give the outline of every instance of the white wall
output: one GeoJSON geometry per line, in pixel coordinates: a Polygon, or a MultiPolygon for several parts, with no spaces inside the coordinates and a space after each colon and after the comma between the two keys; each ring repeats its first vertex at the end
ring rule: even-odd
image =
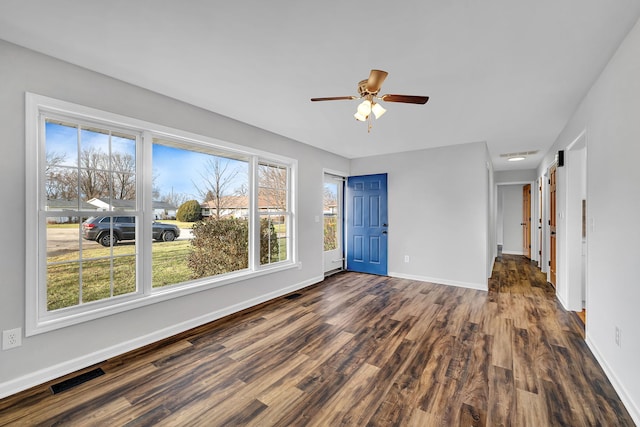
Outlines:
{"type": "MultiPolygon", "coordinates": [[[[637,307],[640,301],[639,268],[640,253],[638,220],[640,209],[640,166],[640,54],[640,24],[636,24],[600,76],[563,130],[538,170],[540,176],[553,161],[553,156],[557,150],[565,149],[586,129],[587,165],[586,172],[587,190],[587,323],[586,328],[587,342],[602,365],[637,424],[640,424],[640,371],[637,366],[640,353],[640,334],[638,327],[637,307]],[[621,346],[615,344],[615,327],[621,329],[621,346]]],[[[565,230],[559,230],[559,244],[563,247],[565,230]]],[[[559,175],[559,187],[567,187],[565,177],[559,175]]]]}
{"type": "Polygon", "coordinates": [[[25,91],[31,92],[92,107],[295,158],[299,165],[298,219],[300,268],[263,276],[96,320],[23,339],[22,347],[0,352],[0,397],[164,337],[268,298],[320,281],[323,277],[322,254],[323,224],[315,222],[315,216],[322,216],[322,184],[323,168],[349,171],[349,160],[340,157],[230,119],[25,49],[0,40],[0,197],[4,202],[0,215],[0,224],[11,225],[3,229],[3,243],[0,247],[0,331],[25,326],[25,270],[34,266],[25,266],[25,228],[34,226],[25,222],[25,91]]]}
{"type": "Polygon", "coordinates": [[[502,253],[506,254],[523,255],[522,220],[522,213],[523,203],[522,192],[523,184],[515,185],[498,185],[498,193],[502,199],[502,217],[503,243],[502,253]]]}
{"type": "Polygon", "coordinates": [[[352,175],[388,173],[389,251],[388,267],[389,275],[486,290],[489,262],[493,255],[487,248],[490,209],[488,205],[490,195],[486,143],[472,143],[462,145],[356,159],[351,162],[352,175]],[[404,263],[404,255],[410,256],[410,263],[404,263]]]}

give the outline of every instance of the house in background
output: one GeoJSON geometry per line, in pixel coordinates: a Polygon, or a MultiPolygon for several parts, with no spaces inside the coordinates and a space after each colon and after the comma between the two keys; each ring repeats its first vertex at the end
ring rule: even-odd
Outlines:
{"type": "MultiPolygon", "coordinates": [[[[84,211],[97,210],[97,206],[83,201],[74,200],[48,199],[47,201],[46,207],[48,211],[57,211],[71,213],[79,209],[84,211]]],[[[72,215],[68,215],[55,218],[50,218],[49,222],[58,224],[69,223],[79,223],[79,217],[72,215]]]]}
{"type": "MultiPolygon", "coordinates": [[[[113,199],[109,201],[102,198],[93,198],[87,201],[87,204],[93,206],[98,211],[130,211],[135,210],[135,201],[129,200],[113,199]]],[[[177,208],[170,203],[159,201],[153,201],[152,204],[155,219],[175,219],[177,208]]]]}
{"type": "MultiPolygon", "coordinates": [[[[220,212],[219,217],[246,218],[248,217],[249,209],[249,200],[248,196],[238,195],[232,195],[230,196],[224,196],[220,198],[220,212]]],[[[258,202],[259,204],[258,210],[261,212],[274,212],[281,208],[277,203],[274,203],[271,197],[260,197],[258,202]]],[[[200,203],[201,209],[202,218],[215,217],[218,209],[216,202],[213,200],[200,203]]]]}

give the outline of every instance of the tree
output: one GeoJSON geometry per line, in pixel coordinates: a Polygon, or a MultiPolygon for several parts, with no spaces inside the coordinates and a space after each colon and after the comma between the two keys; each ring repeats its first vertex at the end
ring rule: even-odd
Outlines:
{"type": "Polygon", "coordinates": [[[104,196],[106,191],[108,195],[109,186],[104,173],[101,169],[104,163],[102,159],[104,153],[93,147],[82,150],[79,161],[81,169],[80,174],[80,181],[79,185],[80,194],[87,200],[104,196]]]}
{"type": "Polygon", "coordinates": [[[51,152],[47,153],[46,158],[45,173],[47,177],[46,191],[49,199],[61,199],[72,200],[81,197],[86,201],[92,198],[109,197],[122,200],[134,200],[136,196],[135,158],[129,153],[113,152],[111,156],[94,147],[90,147],[82,150],[79,157],[79,167],[62,166],[66,156],[51,152]]]}
{"type": "Polygon", "coordinates": [[[202,178],[202,183],[199,187],[195,182],[194,185],[199,193],[202,200],[208,202],[212,202],[215,209],[215,218],[219,219],[222,210],[225,206],[223,201],[224,196],[227,195],[230,186],[240,171],[233,166],[232,160],[219,157],[212,157],[205,162],[204,169],[200,174],[202,178]]]}
{"type": "Polygon", "coordinates": [[[178,209],[176,217],[177,221],[188,222],[194,222],[199,220],[202,218],[201,213],[201,207],[198,201],[194,200],[190,200],[183,203],[178,209]]]}
{"type": "Polygon", "coordinates": [[[184,203],[189,200],[187,195],[183,193],[174,193],[172,188],[171,193],[167,193],[158,198],[162,201],[170,204],[177,207],[181,206],[184,203]]]}
{"type": "Polygon", "coordinates": [[[287,168],[279,166],[260,164],[258,169],[259,195],[259,199],[260,207],[286,211],[287,207],[287,199],[286,195],[287,183],[287,168]]]}
{"type": "Polygon", "coordinates": [[[136,192],[135,183],[135,160],[132,154],[115,152],[111,156],[111,165],[108,164],[108,155],[102,155],[100,161],[103,163],[107,163],[103,166],[110,166],[110,169],[114,171],[111,174],[113,181],[113,196],[115,199],[126,200],[134,200],[136,192]]]}
{"type": "MultiPolygon", "coordinates": [[[[187,259],[188,266],[192,270],[194,278],[208,277],[248,268],[248,251],[249,247],[248,232],[248,223],[247,219],[231,218],[216,219],[212,217],[194,224],[192,231],[194,237],[191,241],[191,251],[187,259]]],[[[273,226],[266,220],[261,220],[260,259],[260,264],[267,264],[279,258],[279,248],[277,234],[273,226]]]]}

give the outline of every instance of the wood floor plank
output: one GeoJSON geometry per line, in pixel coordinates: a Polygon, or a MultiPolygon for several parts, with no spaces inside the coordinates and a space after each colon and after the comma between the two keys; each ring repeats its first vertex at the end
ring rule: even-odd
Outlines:
{"type": "Polygon", "coordinates": [[[537,427],[549,425],[547,410],[542,393],[533,393],[520,389],[516,389],[516,426],[527,427],[537,427]]]}
{"type": "MultiPolygon", "coordinates": [[[[516,390],[512,371],[499,366],[491,366],[490,371],[490,379],[488,400],[489,404],[487,416],[492,425],[496,425],[511,426],[515,425],[516,407],[517,409],[516,390]]],[[[570,425],[568,424],[559,424],[562,425],[570,425]]]]}
{"type": "Polygon", "coordinates": [[[545,427],[558,425],[633,426],[633,421],[584,340],[584,331],[572,315],[563,310],[545,276],[525,257],[503,255],[497,259],[487,292],[417,281],[343,272],[300,291],[296,299],[278,298],[96,365],[106,374],[54,396],[49,389],[51,382],[0,400],[0,425],[215,426],[241,425],[260,426],[376,426],[477,426],[504,425],[545,427]]]}

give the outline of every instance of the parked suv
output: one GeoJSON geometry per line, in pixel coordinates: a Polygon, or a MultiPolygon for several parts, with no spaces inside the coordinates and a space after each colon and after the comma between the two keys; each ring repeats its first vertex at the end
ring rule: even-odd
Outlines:
{"type": "MultiPolygon", "coordinates": [[[[100,217],[90,217],[82,224],[83,238],[89,240],[94,240],[106,247],[116,243],[121,240],[131,240],[135,239],[135,217],[131,216],[116,216],[114,217],[102,216],[100,217]],[[113,217],[113,222],[109,221],[113,217]]],[[[152,239],[166,241],[174,241],[180,234],[180,230],[176,225],[157,222],[153,222],[152,231],[152,239]]]]}

